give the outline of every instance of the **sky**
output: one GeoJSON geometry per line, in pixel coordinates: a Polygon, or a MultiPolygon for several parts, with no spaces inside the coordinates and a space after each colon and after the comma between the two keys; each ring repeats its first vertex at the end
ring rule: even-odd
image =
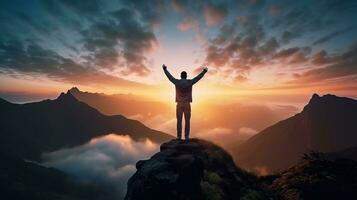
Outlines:
{"type": "Polygon", "coordinates": [[[276,0],[197,1],[179,0],[172,1],[118,0],[94,0],[90,1],[72,0],[5,0],[0,2],[0,96],[15,102],[24,102],[57,96],[59,92],[65,91],[75,85],[86,91],[113,93],[132,93],[154,97],[163,100],[169,98],[173,101],[174,90],[162,72],[162,64],[166,64],[170,72],[177,77],[184,69],[192,79],[205,66],[210,70],[194,90],[195,99],[225,99],[234,101],[235,96],[285,96],[307,97],[316,92],[321,94],[330,93],[357,98],[357,0],[302,0],[298,1],[276,0]]]}

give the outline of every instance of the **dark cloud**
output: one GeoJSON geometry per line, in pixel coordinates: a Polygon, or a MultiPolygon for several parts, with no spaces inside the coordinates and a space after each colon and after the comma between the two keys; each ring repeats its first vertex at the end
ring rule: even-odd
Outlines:
{"type": "Polygon", "coordinates": [[[49,49],[44,48],[35,43],[23,43],[19,41],[2,41],[0,44],[0,71],[12,76],[19,76],[20,73],[35,75],[45,75],[49,78],[60,81],[77,84],[99,85],[112,84],[117,84],[123,87],[135,87],[144,88],[147,86],[122,79],[97,70],[91,63],[86,62],[75,62],[73,59],[62,56],[54,51],[49,49]]]}
{"type": "MultiPolygon", "coordinates": [[[[263,14],[259,8],[249,9],[236,15],[236,20],[224,23],[216,34],[207,41],[206,50],[205,64],[216,68],[229,67],[221,71],[227,79],[228,75],[234,80],[249,80],[249,74],[254,69],[273,65],[289,67],[289,70],[296,71],[304,70],[318,66],[337,64],[336,58],[342,56],[339,54],[335,55],[329,54],[323,49],[316,49],[314,45],[331,42],[331,40],[342,34],[353,31],[356,23],[351,20],[355,14],[350,11],[357,6],[351,1],[347,1],[340,5],[335,1],[310,2],[308,7],[306,3],[264,2],[261,7],[265,8],[263,14]],[[322,34],[322,33],[330,32],[330,34],[322,34]],[[314,41],[308,46],[311,40],[314,41]]],[[[342,67],[347,70],[353,68],[349,61],[343,61],[349,67],[342,67]]],[[[231,3],[227,3],[229,8],[234,7],[231,3]]],[[[244,8],[243,3],[239,8],[244,8]]],[[[313,73],[318,73],[322,68],[313,73]]]]}
{"type": "Polygon", "coordinates": [[[266,35],[257,15],[247,15],[245,16],[241,16],[231,23],[222,25],[217,36],[209,40],[209,44],[206,50],[205,64],[215,67],[229,67],[232,71],[227,72],[227,74],[237,74],[234,79],[240,82],[247,80],[247,75],[252,68],[265,62],[265,60],[275,52],[279,46],[277,40],[273,37],[266,39],[266,35]]]}
{"type": "Polygon", "coordinates": [[[322,50],[318,52],[313,55],[311,61],[312,63],[319,66],[320,65],[328,64],[329,63],[334,62],[335,59],[329,55],[328,54],[325,50],[322,50]]]}
{"type": "Polygon", "coordinates": [[[313,45],[324,43],[340,35],[350,31],[354,29],[354,27],[349,27],[336,31],[332,32],[327,35],[324,36],[313,42],[313,45]]]}
{"type": "Polygon", "coordinates": [[[276,51],[280,46],[280,45],[276,39],[275,37],[272,37],[266,41],[259,49],[260,55],[265,56],[274,54],[276,51]]]}
{"type": "Polygon", "coordinates": [[[100,12],[100,7],[101,5],[99,0],[84,1],[80,0],[60,0],[59,2],[63,3],[61,4],[63,5],[70,9],[71,9],[76,13],[80,15],[93,15],[93,13],[97,13],[100,12]]]}
{"type": "Polygon", "coordinates": [[[328,58],[324,52],[320,53],[319,57],[323,57],[323,63],[332,63],[323,67],[312,69],[300,74],[295,75],[296,80],[292,82],[319,82],[327,80],[332,79],[344,78],[350,76],[357,76],[357,43],[354,43],[348,50],[340,55],[337,55],[333,57],[328,58]]]}
{"type": "Polygon", "coordinates": [[[142,159],[146,159],[154,153],[158,151],[158,145],[149,141],[135,142],[128,136],[123,136],[111,134],[100,138],[93,139],[89,143],[76,147],[68,149],[64,149],[57,151],[44,154],[44,164],[47,166],[55,167],[64,171],[78,178],[80,181],[91,182],[102,187],[106,191],[112,195],[111,199],[123,199],[126,192],[126,185],[129,178],[136,170],[135,166],[136,162],[142,159]]]}
{"type": "Polygon", "coordinates": [[[276,61],[277,62],[283,63],[286,64],[301,64],[305,63],[310,59],[310,55],[311,51],[312,51],[310,47],[291,47],[293,48],[283,49],[282,49],[276,53],[273,57],[276,61]]]}
{"type": "Polygon", "coordinates": [[[58,1],[48,0],[17,7],[11,6],[0,17],[5,24],[3,33],[0,37],[0,71],[20,77],[20,73],[41,75],[45,75],[49,78],[62,81],[87,83],[93,81],[102,81],[98,84],[113,82],[112,84],[120,83],[126,85],[141,85],[123,79],[119,77],[132,74],[140,76],[147,76],[151,71],[146,54],[154,49],[158,42],[153,31],[154,25],[160,23],[163,10],[163,1],[150,2],[146,1],[128,1],[124,0],[116,2],[108,1],[75,1],[64,0],[58,1]],[[118,77],[108,74],[115,73],[118,77]]]}
{"type": "Polygon", "coordinates": [[[342,1],[338,0],[327,0],[329,1],[324,1],[323,8],[326,12],[336,12],[340,13],[347,12],[355,12],[357,8],[357,2],[354,0],[346,0],[342,1]]]}
{"type": "Polygon", "coordinates": [[[89,53],[88,58],[101,67],[106,67],[110,69],[114,67],[126,67],[122,72],[126,74],[132,74],[132,73],[143,76],[148,74],[150,70],[146,63],[147,60],[144,53],[152,50],[157,42],[156,38],[150,27],[142,25],[140,23],[135,17],[135,13],[127,9],[121,9],[111,13],[111,17],[105,21],[101,21],[93,24],[87,29],[82,31],[84,47],[89,53]],[[124,62],[120,63],[118,59],[122,57],[124,62]]]}
{"type": "Polygon", "coordinates": [[[290,5],[280,13],[279,17],[275,17],[270,21],[272,28],[277,29],[283,30],[281,34],[281,38],[280,39],[282,43],[289,44],[292,40],[310,35],[314,33],[331,27],[335,19],[332,17],[323,16],[325,13],[319,10],[321,6],[317,7],[316,3],[309,6],[296,4],[290,5]]]}
{"type": "Polygon", "coordinates": [[[235,32],[236,34],[237,25],[238,25],[236,21],[235,21],[231,24],[224,24],[220,27],[218,36],[212,39],[210,42],[216,45],[221,45],[231,40],[239,40],[239,37],[236,37],[235,32]]]}
{"type": "Polygon", "coordinates": [[[283,49],[276,53],[274,57],[277,58],[283,58],[288,57],[294,54],[300,50],[300,48],[298,47],[292,47],[294,48],[283,49]]]}
{"type": "Polygon", "coordinates": [[[140,16],[142,21],[148,22],[151,25],[155,25],[160,23],[162,19],[163,15],[166,11],[167,6],[166,4],[167,2],[163,0],[154,0],[150,1],[144,0],[120,0],[124,3],[122,4],[128,5],[129,8],[134,10],[138,12],[140,16]]]}
{"type": "Polygon", "coordinates": [[[284,31],[281,36],[281,41],[284,43],[288,43],[292,40],[301,36],[302,34],[301,32],[295,31],[294,32],[290,31],[284,31]]]}

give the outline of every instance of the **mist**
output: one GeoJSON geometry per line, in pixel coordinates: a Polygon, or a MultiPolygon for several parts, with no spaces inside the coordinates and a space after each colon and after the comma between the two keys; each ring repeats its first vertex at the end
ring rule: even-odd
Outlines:
{"type": "Polygon", "coordinates": [[[44,165],[57,168],[67,173],[76,177],[80,181],[94,183],[101,186],[104,190],[112,195],[112,198],[123,199],[126,192],[126,185],[129,178],[136,171],[135,164],[139,160],[148,158],[158,151],[159,145],[147,139],[144,141],[134,141],[128,136],[110,134],[105,136],[93,139],[89,142],[83,145],[72,148],[62,149],[58,151],[43,154],[44,161],[44,165]]]}

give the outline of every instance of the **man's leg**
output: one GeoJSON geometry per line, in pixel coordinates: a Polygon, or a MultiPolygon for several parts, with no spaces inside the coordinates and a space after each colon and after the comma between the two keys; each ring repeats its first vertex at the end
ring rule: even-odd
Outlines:
{"type": "Polygon", "coordinates": [[[188,104],[184,106],[185,110],[184,108],[185,124],[185,138],[188,142],[189,138],[190,130],[190,126],[191,110],[191,106],[192,105],[188,104]]]}
{"type": "Polygon", "coordinates": [[[182,138],[182,123],[183,111],[183,107],[179,104],[176,105],[176,110],[177,126],[177,138],[180,139],[182,138]]]}

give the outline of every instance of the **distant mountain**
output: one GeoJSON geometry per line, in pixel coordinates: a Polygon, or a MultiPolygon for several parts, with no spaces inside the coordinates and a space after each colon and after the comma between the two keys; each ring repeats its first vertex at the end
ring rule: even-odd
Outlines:
{"type": "Polygon", "coordinates": [[[42,152],[47,152],[54,151],[62,148],[75,146],[89,141],[90,139],[110,133],[123,134],[130,135],[133,139],[138,140],[147,138],[155,142],[160,143],[173,138],[173,137],[165,133],[153,130],[147,127],[138,121],[128,119],[121,115],[108,116],[104,115],[95,109],[89,106],[85,103],[79,101],[69,92],[63,93],[55,100],[46,100],[39,102],[23,104],[13,104],[0,98],[0,119],[1,123],[0,130],[0,148],[1,152],[6,152],[20,156],[22,158],[40,160],[42,152]]]}
{"type": "Polygon", "coordinates": [[[143,97],[131,94],[120,94],[108,95],[101,93],[93,93],[80,91],[77,87],[73,87],[68,91],[80,101],[87,103],[87,104],[105,114],[110,115],[120,114],[130,118],[131,117],[142,118],[140,119],[146,120],[159,114],[166,113],[169,109],[168,105],[157,101],[153,101],[145,100],[143,97]]]}
{"type": "Polygon", "coordinates": [[[357,146],[357,101],[353,99],[331,95],[325,95],[321,97],[316,94],[314,94],[309,102],[304,108],[302,112],[295,115],[272,126],[267,128],[251,138],[238,147],[234,153],[235,159],[238,164],[243,167],[252,170],[265,169],[272,170],[285,169],[291,166],[297,162],[304,152],[311,150],[323,152],[331,152],[338,151],[357,146]]]}

